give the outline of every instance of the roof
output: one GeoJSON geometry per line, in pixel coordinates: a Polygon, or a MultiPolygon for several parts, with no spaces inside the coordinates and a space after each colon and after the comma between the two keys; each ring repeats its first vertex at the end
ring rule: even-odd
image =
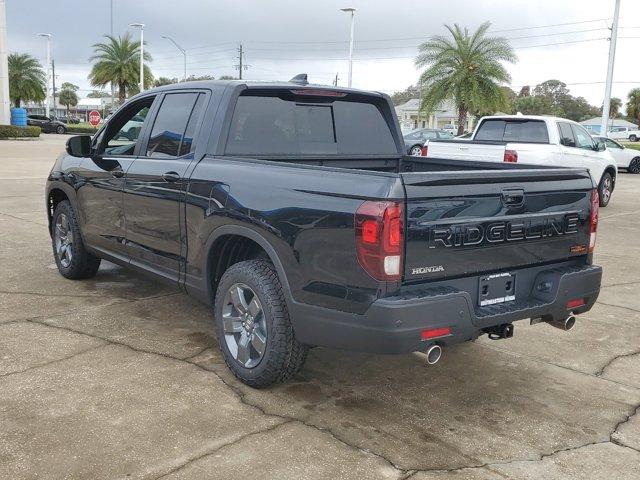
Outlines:
{"type": "MultiPolygon", "coordinates": [[[[444,116],[457,117],[457,113],[455,111],[455,106],[452,100],[446,100],[438,106],[436,113],[440,115],[437,116],[444,116]]],[[[396,107],[396,110],[404,112],[417,112],[419,109],[419,99],[414,98],[409,100],[403,104],[396,107]]]]}
{"type": "MultiPolygon", "coordinates": [[[[613,119],[608,122],[609,127],[615,126],[616,127],[622,127],[637,128],[637,125],[634,124],[623,119],[613,119]]],[[[581,122],[579,122],[583,125],[589,125],[600,126],[602,121],[602,117],[595,117],[581,122]]]]}

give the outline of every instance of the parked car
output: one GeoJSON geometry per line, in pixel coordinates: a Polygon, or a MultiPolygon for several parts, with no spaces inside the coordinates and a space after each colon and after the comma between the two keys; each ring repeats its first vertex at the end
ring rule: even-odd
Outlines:
{"type": "Polygon", "coordinates": [[[457,135],[458,131],[458,126],[454,124],[445,124],[442,129],[447,132],[451,134],[453,137],[453,135],[457,135]]]}
{"type": "Polygon", "coordinates": [[[415,156],[419,156],[421,154],[421,150],[426,140],[433,139],[446,139],[453,138],[453,135],[443,130],[431,129],[418,129],[420,130],[415,130],[403,136],[404,141],[407,154],[415,156]]]}
{"type": "Polygon", "coordinates": [[[41,128],[42,132],[47,133],[55,133],[62,134],[66,133],[67,129],[66,125],[62,122],[58,120],[53,117],[48,117],[44,115],[32,115],[27,115],[27,124],[31,126],[37,126],[41,128]]]}
{"type": "Polygon", "coordinates": [[[56,118],[60,121],[65,124],[78,124],[80,123],[80,119],[76,117],[72,116],[66,117],[68,116],[63,116],[56,118]]]}
{"type": "Polygon", "coordinates": [[[636,128],[622,127],[613,127],[608,131],[607,136],[610,138],[618,140],[628,140],[633,142],[637,142],[640,138],[640,130],[636,128]]]}
{"type": "Polygon", "coordinates": [[[635,174],[640,173],[640,151],[628,148],[614,140],[607,137],[599,136],[594,136],[594,139],[604,142],[608,151],[613,157],[616,162],[617,167],[625,169],[629,172],[635,174]]]}
{"type": "Polygon", "coordinates": [[[617,177],[616,163],[611,154],[607,152],[604,142],[596,142],[586,129],[578,123],[562,118],[540,116],[508,115],[483,117],[479,122],[470,140],[427,141],[425,152],[428,157],[489,162],[503,162],[545,166],[545,165],[588,168],[595,183],[598,187],[600,206],[606,207],[612,195],[617,177]]]}
{"type": "Polygon", "coordinates": [[[380,93],[299,83],[252,83],[240,81],[207,81],[175,84],[142,92],[125,103],[93,136],[73,136],[48,175],[45,197],[54,258],[61,275],[72,280],[95,276],[102,258],[149,273],[195,296],[212,307],[219,348],[228,367],[243,382],[256,388],[287,380],[300,369],[311,345],[379,353],[426,352],[428,363],[437,363],[445,346],[472,340],[485,333],[496,339],[512,337],[515,320],[532,319],[567,330],[573,326],[576,314],[587,312],[598,298],[602,270],[592,264],[598,213],[598,194],[585,168],[534,168],[517,164],[484,163],[408,157],[390,98],[380,93]],[[125,143],[119,132],[136,114],[145,111],[139,137],[125,143]]]}

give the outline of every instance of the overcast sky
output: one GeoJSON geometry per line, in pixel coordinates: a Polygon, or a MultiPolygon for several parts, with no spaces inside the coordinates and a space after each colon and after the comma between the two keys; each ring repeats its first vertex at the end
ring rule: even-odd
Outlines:
{"type": "MultiPolygon", "coordinates": [[[[128,24],[136,22],[146,23],[145,39],[154,60],[150,65],[155,76],[182,77],[182,55],[161,35],[170,35],[187,50],[189,74],[236,75],[237,45],[242,41],[249,67],[244,73],[245,79],[286,80],[298,73],[307,72],[313,83],[331,83],[337,72],[341,86],[346,84],[349,25],[349,16],[338,9],[349,6],[357,8],[353,80],[355,87],[380,90],[389,93],[415,83],[419,74],[413,64],[417,44],[433,35],[444,33],[444,24],[456,23],[473,29],[485,21],[491,21],[494,34],[510,38],[520,60],[509,68],[514,89],[555,78],[567,83],[573,94],[584,96],[594,105],[602,104],[608,52],[608,39],[614,0],[214,0],[114,0],[114,34],[121,35],[128,31],[139,33],[128,24]]],[[[110,0],[6,0],[9,52],[29,52],[44,63],[46,53],[45,40],[35,35],[40,32],[52,33],[57,82],[70,81],[80,86],[84,96],[91,88],[87,80],[93,44],[110,30],[110,0]]],[[[622,0],[621,15],[613,95],[624,99],[631,88],[640,86],[640,18],[637,13],[637,0],[622,0]]]]}

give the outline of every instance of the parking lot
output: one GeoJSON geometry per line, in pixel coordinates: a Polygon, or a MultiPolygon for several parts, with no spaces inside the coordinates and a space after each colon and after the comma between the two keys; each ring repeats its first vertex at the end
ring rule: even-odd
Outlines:
{"type": "Polygon", "coordinates": [[[483,339],[446,350],[440,363],[429,368],[417,355],[377,356],[313,348],[303,371],[288,384],[265,390],[253,390],[234,380],[218,353],[210,310],[193,299],[137,274],[104,262],[96,278],[85,281],[67,281],[58,274],[51,253],[43,196],[45,178],[56,156],[63,150],[66,136],[43,135],[39,141],[2,141],[0,149],[0,478],[251,478],[268,474],[267,478],[440,479],[640,478],[640,375],[640,183],[640,175],[621,174],[610,205],[601,211],[595,262],[604,267],[603,287],[595,309],[580,317],[572,332],[563,332],[544,324],[516,323],[514,339],[497,341],[483,339]]]}

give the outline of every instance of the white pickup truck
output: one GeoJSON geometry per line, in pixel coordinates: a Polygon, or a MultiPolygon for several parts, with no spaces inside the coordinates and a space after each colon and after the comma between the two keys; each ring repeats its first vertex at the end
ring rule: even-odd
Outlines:
{"type": "Polygon", "coordinates": [[[618,140],[628,140],[632,142],[636,142],[640,140],[640,130],[636,128],[622,127],[613,127],[608,131],[607,136],[610,138],[618,140]]]}
{"type": "Polygon", "coordinates": [[[585,128],[573,121],[561,118],[540,116],[508,115],[506,116],[491,116],[481,118],[470,140],[428,140],[422,150],[422,155],[433,158],[454,159],[481,162],[506,162],[526,164],[588,168],[594,182],[598,187],[601,207],[608,204],[615,186],[617,175],[616,163],[603,142],[594,140],[585,128]]]}

